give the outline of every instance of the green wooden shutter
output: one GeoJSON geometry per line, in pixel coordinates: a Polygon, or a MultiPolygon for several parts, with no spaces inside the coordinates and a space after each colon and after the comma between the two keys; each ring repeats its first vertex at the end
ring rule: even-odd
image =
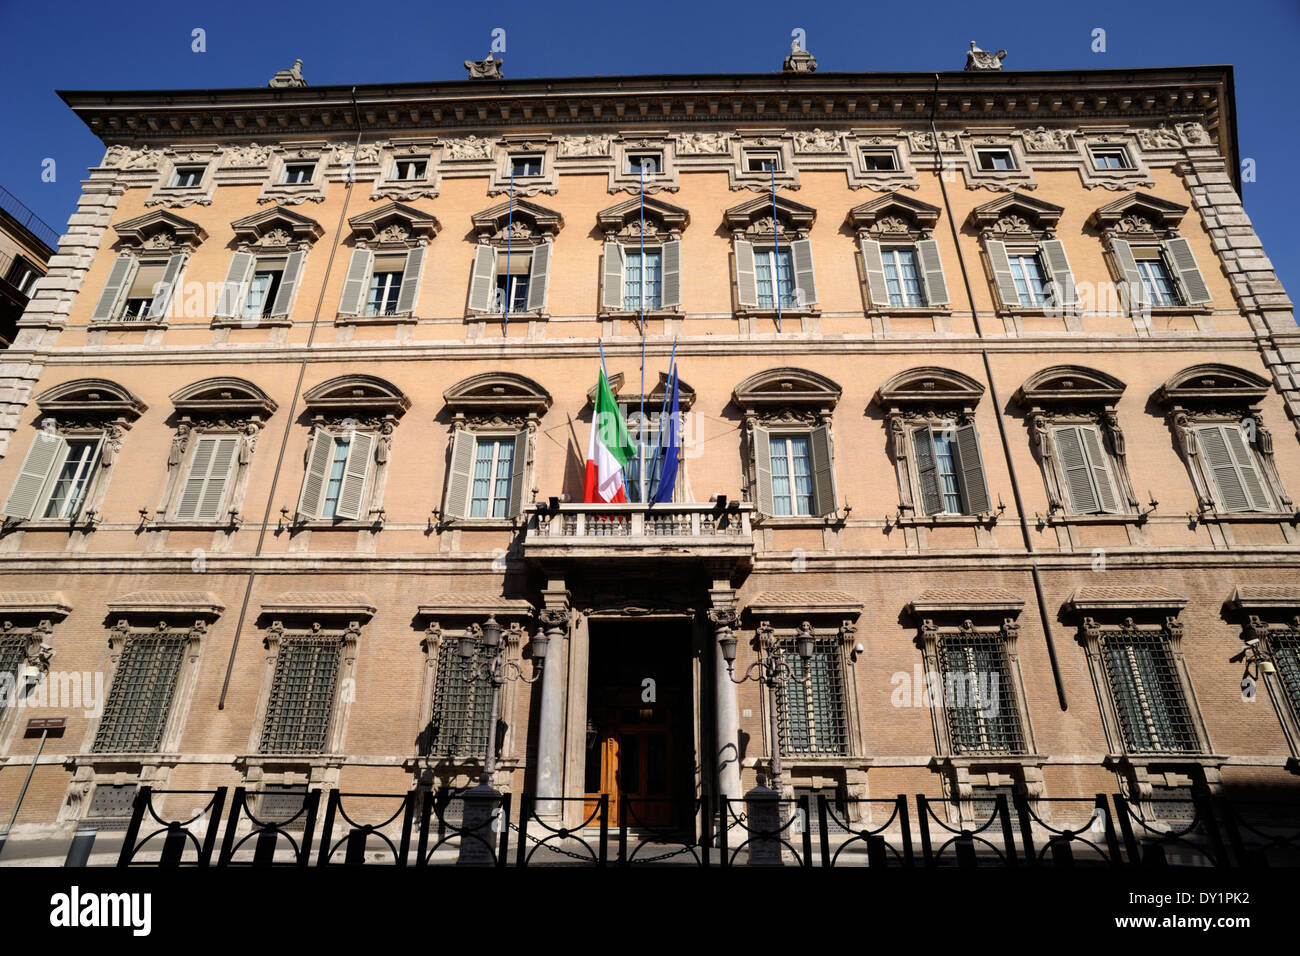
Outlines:
{"type": "Polygon", "coordinates": [[[920,512],[926,516],[942,512],[944,507],[938,484],[936,458],[933,447],[931,430],[927,425],[913,429],[911,433],[920,501],[920,512]]]}
{"type": "Polygon", "coordinates": [[[417,246],[409,250],[403,271],[396,309],[399,314],[413,314],[417,304],[426,253],[425,247],[417,246]]]}
{"type": "Polygon", "coordinates": [[[1190,304],[1203,304],[1211,301],[1209,290],[1188,240],[1184,238],[1174,238],[1166,241],[1165,246],[1170,256],[1172,263],[1180,278],[1186,302],[1190,304]]]}
{"type": "Polygon", "coordinates": [[[977,430],[975,424],[971,423],[957,428],[956,440],[958,460],[955,464],[962,498],[966,513],[971,514],[981,514],[990,510],[990,501],[977,430]]]}
{"type": "Polygon", "coordinates": [[[880,242],[869,239],[862,239],[859,243],[864,266],[864,272],[867,284],[868,298],[871,308],[889,308],[890,302],[880,242]]]}
{"type": "Polygon", "coordinates": [[[1099,504],[1093,486],[1090,466],[1084,450],[1083,439],[1077,426],[1064,426],[1053,429],[1053,438],[1063,479],[1065,483],[1070,512],[1074,514],[1093,514],[1098,512],[1099,504]]]}
{"type": "Polygon", "coordinates": [[[751,490],[751,497],[762,515],[772,515],[774,507],[773,503],[770,434],[768,429],[755,425],[752,432],[753,451],[755,463],[755,488],[751,490]]]}
{"type": "Polygon", "coordinates": [[[918,241],[917,247],[926,299],[926,304],[930,306],[948,305],[950,301],[937,240],[930,239],[918,241]]]}
{"type": "Polygon", "coordinates": [[[161,280],[155,292],[148,315],[149,320],[159,320],[165,317],[186,259],[185,254],[178,254],[169,257],[161,280]]]}
{"type": "Polygon", "coordinates": [[[319,517],[323,501],[327,477],[333,455],[334,438],[323,429],[314,429],[309,447],[306,469],[297,510],[299,516],[307,518],[315,518],[319,517]]]}
{"type": "Polygon", "coordinates": [[[1080,432],[1096,489],[1101,512],[1116,513],[1120,511],[1117,494],[1110,476],[1108,465],[1108,457],[1099,431],[1092,427],[1082,427],[1080,432]]]}
{"type": "Polygon", "coordinates": [[[1130,245],[1127,241],[1119,239],[1110,239],[1111,251],[1121,283],[1121,296],[1131,314],[1142,311],[1149,306],[1149,298],[1130,245]]]}
{"type": "Polygon", "coordinates": [[[681,241],[676,239],[665,241],[662,246],[662,266],[661,303],[664,308],[681,307],[681,241]]]}
{"type": "Polygon", "coordinates": [[[357,519],[365,517],[364,509],[365,505],[364,493],[374,457],[375,436],[371,433],[357,431],[351,433],[351,440],[343,474],[336,511],[338,517],[357,519]]]}
{"type": "Polygon", "coordinates": [[[996,290],[1003,308],[1019,308],[1020,300],[1011,271],[1005,244],[998,240],[985,240],[986,253],[992,270],[996,290]]]}
{"type": "Polygon", "coordinates": [[[616,311],[624,309],[625,264],[624,253],[621,243],[613,242],[604,242],[604,257],[602,303],[604,309],[616,311]]]}
{"type": "Polygon", "coordinates": [[[814,491],[814,506],[817,514],[828,514],[837,511],[837,503],[834,479],[833,458],[828,425],[821,425],[812,429],[810,436],[811,465],[814,491]]]}
{"type": "Polygon", "coordinates": [[[529,436],[527,428],[519,432],[515,438],[508,508],[508,516],[515,517],[522,513],[522,508],[526,482],[526,467],[529,436]]]}
{"type": "Polygon", "coordinates": [[[753,246],[750,242],[743,240],[735,240],[734,249],[736,266],[737,300],[739,306],[757,308],[758,298],[753,246]]]}
{"type": "Polygon", "coordinates": [[[1227,447],[1237,466],[1245,490],[1253,511],[1273,511],[1273,504],[1254,454],[1245,440],[1242,430],[1234,425],[1222,427],[1227,447]]]}
{"type": "Polygon", "coordinates": [[[1066,314],[1073,315],[1077,305],[1077,295],[1075,282],[1063,242],[1056,239],[1042,241],[1041,246],[1045,263],[1053,284],[1052,293],[1053,302],[1066,314]]]}
{"type": "Polygon", "coordinates": [[[233,318],[239,316],[242,312],[245,285],[249,280],[255,264],[255,256],[246,252],[236,252],[232,257],[218,300],[215,316],[225,318],[233,318]]]}
{"type": "Polygon", "coordinates": [[[12,518],[31,519],[44,497],[47,487],[66,456],[68,448],[68,442],[61,437],[44,431],[39,431],[27,453],[4,508],[4,515],[12,518]]]}
{"type": "Polygon", "coordinates": [[[117,308],[136,270],[138,264],[136,259],[129,255],[120,255],[114,263],[107,281],[98,300],[91,318],[95,322],[110,321],[116,317],[117,308]]]}
{"type": "Polygon", "coordinates": [[[790,243],[797,303],[802,306],[816,305],[818,298],[811,240],[799,239],[790,243]]]}
{"type": "Polygon", "coordinates": [[[485,244],[480,244],[476,248],[472,272],[468,306],[471,311],[486,312],[491,310],[495,286],[496,252],[494,248],[485,244]]]}
{"type": "Polygon", "coordinates": [[[443,516],[461,518],[468,517],[476,446],[476,439],[474,433],[462,429],[453,433],[452,450],[449,473],[444,495],[443,516]]]}
{"type": "Polygon", "coordinates": [[[290,315],[306,254],[300,250],[288,254],[280,285],[273,304],[272,315],[288,317],[290,315]]]}
{"type": "Polygon", "coordinates": [[[369,249],[355,249],[352,253],[346,274],[338,310],[340,315],[359,315],[364,305],[365,295],[372,270],[374,255],[369,249]]]}
{"type": "Polygon", "coordinates": [[[552,250],[551,242],[541,242],[534,247],[530,269],[529,284],[526,306],[527,311],[544,312],[547,307],[549,271],[549,266],[552,250]]]}

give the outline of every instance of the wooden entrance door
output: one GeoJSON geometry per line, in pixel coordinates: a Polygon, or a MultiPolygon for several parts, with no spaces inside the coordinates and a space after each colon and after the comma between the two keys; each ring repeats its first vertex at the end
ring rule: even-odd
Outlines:
{"type": "Polygon", "coordinates": [[[608,721],[596,726],[588,757],[587,814],[593,811],[601,794],[609,795],[609,826],[619,826],[626,819],[628,826],[664,826],[673,822],[673,792],[671,719],[666,707],[660,705],[618,707],[608,721]]]}

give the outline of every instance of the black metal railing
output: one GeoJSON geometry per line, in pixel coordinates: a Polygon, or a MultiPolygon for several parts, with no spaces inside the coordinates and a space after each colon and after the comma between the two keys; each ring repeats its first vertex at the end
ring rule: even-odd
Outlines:
{"type": "Polygon", "coordinates": [[[0,207],[18,222],[24,228],[53,251],[58,247],[59,233],[45,222],[16,197],[0,186],[0,207]]]}
{"type": "Polygon", "coordinates": [[[1021,851],[1025,862],[1031,866],[1122,865],[1123,861],[1113,815],[1105,794],[1097,794],[1089,807],[1085,798],[1035,798],[1032,804],[1024,793],[1015,793],[1014,802],[1021,836],[1021,851]]]}
{"type": "Polygon", "coordinates": [[[152,865],[166,868],[184,866],[209,867],[221,823],[221,817],[227,795],[227,788],[221,787],[213,791],[167,790],[157,791],[142,785],[135,795],[133,813],[124,838],[117,866],[152,865]],[[208,796],[205,806],[184,820],[164,820],[158,813],[153,802],[155,796],[185,796],[190,795],[208,796]],[[158,859],[136,860],[153,842],[160,835],[162,839],[158,859]],[[185,860],[185,854],[190,848],[196,852],[194,860],[185,860]],[[157,828],[140,837],[141,829],[157,824],[157,828]],[[195,832],[202,829],[202,838],[195,832]]]}
{"type": "Polygon", "coordinates": [[[1192,791],[1193,812],[1188,818],[1172,819],[1155,814],[1160,805],[1159,799],[1135,804],[1119,793],[1112,797],[1130,863],[1161,867],[1177,865],[1196,866],[1226,866],[1230,864],[1209,794],[1201,788],[1192,791]]]}
{"type": "Polygon", "coordinates": [[[914,863],[912,836],[907,796],[899,795],[895,798],[829,800],[825,794],[818,794],[818,827],[822,867],[851,866],[887,867],[892,866],[912,867],[914,863]],[[888,808],[887,818],[877,826],[863,825],[851,821],[871,813],[875,807],[888,808]],[[832,845],[832,836],[836,831],[849,834],[832,845]]]}
{"type": "Polygon", "coordinates": [[[961,801],[956,798],[932,798],[917,794],[917,808],[924,865],[928,867],[955,865],[964,868],[985,865],[1016,867],[1018,863],[1006,795],[1000,793],[995,796],[993,810],[986,818],[963,821],[961,801]],[[955,826],[936,813],[935,806],[948,806],[954,820],[962,821],[955,826]],[[932,835],[932,827],[939,828],[932,835]]]}

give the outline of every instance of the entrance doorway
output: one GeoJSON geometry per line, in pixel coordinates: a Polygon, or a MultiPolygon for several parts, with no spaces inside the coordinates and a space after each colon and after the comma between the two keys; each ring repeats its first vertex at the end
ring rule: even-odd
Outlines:
{"type": "Polygon", "coordinates": [[[609,796],[609,826],[620,826],[625,819],[630,828],[690,826],[695,764],[692,695],[691,621],[681,617],[651,621],[591,622],[588,679],[588,710],[585,771],[586,811],[589,816],[601,795],[609,796]]]}

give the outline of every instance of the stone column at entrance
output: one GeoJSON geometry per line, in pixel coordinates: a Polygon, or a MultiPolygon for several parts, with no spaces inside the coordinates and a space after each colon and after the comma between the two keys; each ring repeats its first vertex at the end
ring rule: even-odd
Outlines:
{"type": "MultiPolygon", "coordinates": [[[[734,607],[715,607],[707,612],[714,629],[713,656],[715,671],[716,753],[717,780],[718,794],[735,800],[742,796],[741,787],[739,736],[739,716],[735,683],[730,678],[725,661],[717,642],[719,638],[727,636],[737,623],[738,614],[734,607]]],[[[715,606],[719,596],[715,593],[715,606]]]]}
{"type": "Polygon", "coordinates": [[[542,693],[537,740],[536,789],[536,813],[546,815],[559,813],[558,797],[562,796],[564,757],[564,700],[566,692],[569,612],[567,591],[549,589],[543,594],[547,605],[539,614],[550,642],[542,679],[542,693]]]}

